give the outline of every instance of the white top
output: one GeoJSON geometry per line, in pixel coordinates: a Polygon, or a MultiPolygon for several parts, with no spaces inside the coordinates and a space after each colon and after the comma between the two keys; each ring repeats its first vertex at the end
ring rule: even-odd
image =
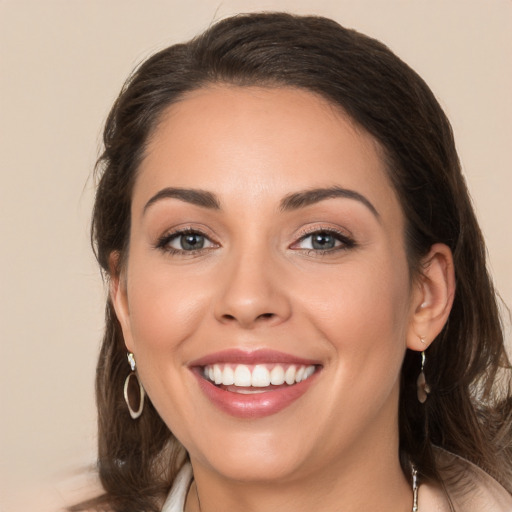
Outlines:
{"type": "Polygon", "coordinates": [[[193,478],[192,468],[190,463],[186,463],[179,472],[174,482],[170,492],[162,508],[162,512],[184,512],[185,500],[191,483],[193,478]]]}
{"type": "MultiPolygon", "coordinates": [[[[512,496],[496,481],[481,469],[466,460],[445,452],[444,457],[455,458],[459,467],[456,469],[462,473],[464,485],[464,492],[459,492],[448,487],[445,492],[442,488],[427,483],[420,485],[418,503],[420,512],[512,512],[512,496]],[[447,493],[454,507],[453,511],[450,507],[447,493]]],[[[185,500],[193,478],[191,463],[186,463],[177,475],[170,493],[165,502],[161,512],[184,512],[185,500]]]]}

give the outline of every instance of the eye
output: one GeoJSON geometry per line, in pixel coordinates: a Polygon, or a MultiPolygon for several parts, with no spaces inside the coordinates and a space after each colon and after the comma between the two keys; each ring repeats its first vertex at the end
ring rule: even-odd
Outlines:
{"type": "Polygon", "coordinates": [[[292,248],[295,249],[301,249],[310,251],[329,252],[353,247],[355,243],[352,239],[343,234],[329,230],[318,230],[303,236],[300,239],[292,248]]]}
{"type": "Polygon", "coordinates": [[[171,233],[164,236],[157,242],[157,247],[172,253],[193,253],[199,251],[208,249],[216,246],[207,236],[200,232],[192,230],[184,230],[177,232],[171,233]]]}

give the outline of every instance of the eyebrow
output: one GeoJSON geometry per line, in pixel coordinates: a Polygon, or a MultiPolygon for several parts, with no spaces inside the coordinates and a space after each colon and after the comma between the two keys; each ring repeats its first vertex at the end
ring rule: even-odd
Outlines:
{"type": "Polygon", "coordinates": [[[299,209],[322,201],[327,199],[336,198],[344,198],[358,201],[368,208],[377,219],[380,219],[380,214],[371,202],[364,196],[356,191],[335,186],[327,188],[318,188],[302,191],[288,195],[281,201],[280,207],[281,211],[287,211],[299,209]]]}
{"type": "Polygon", "coordinates": [[[151,205],[163,199],[173,198],[208,209],[221,210],[220,203],[216,196],[210,192],[196,189],[175,188],[167,187],[158,192],[148,200],[143,209],[143,215],[151,205]]]}
{"type": "MultiPolygon", "coordinates": [[[[283,198],[280,204],[280,211],[288,211],[300,209],[322,201],[327,199],[336,198],[344,198],[358,201],[364,205],[379,219],[380,215],[372,203],[364,196],[356,191],[335,186],[336,187],[318,188],[298,192],[287,195],[283,198]]],[[[173,198],[208,209],[221,210],[220,202],[216,196],[211,192],[195,189],[166,187],[158,192],[148,200],[143,209],[143,215],[151,205],[163,199],[173,198]]]]}

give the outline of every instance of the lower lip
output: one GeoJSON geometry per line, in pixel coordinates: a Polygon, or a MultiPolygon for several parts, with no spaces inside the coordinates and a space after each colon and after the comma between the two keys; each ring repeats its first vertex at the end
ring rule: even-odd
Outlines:
{"type": "Polygon", "coordinates": [[[315,373],[305,380],[299,383],[283,388],[252,394],[243,394],[227,391],[214,385],[200,375],[200,371],[194,372],[202,391],[213,404],[226,413],[233,416],[241,418],[261,418],[275,414],[286,408],[305,394],[316,378],[319,371],[318,368],[315,373]]]}

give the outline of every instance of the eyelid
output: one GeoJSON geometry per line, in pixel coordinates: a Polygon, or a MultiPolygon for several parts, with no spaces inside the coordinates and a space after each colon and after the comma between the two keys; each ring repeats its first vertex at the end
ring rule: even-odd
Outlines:
{"type": "MultiPolygon", "coordinates": [[[[209,232],[210,230],[192,225],[183,225],[172,228],[168,230],[155,241],[154,247],[166,253],[173,255],[193,256],[198,254],[207,252],[221,246],[209,232]],[[205,238],[212,246],[190,250],[178,249],[169,246],[170,242],[179,237],[188,234],[196,234],[205,238]]],[[[295,242],[290,245],[289,249],[313,253],[317,254],[331,253],[352,248],[357,245],[352,235],[346,230],[330,226],[315,225],[303,229],[297,237],[295,242]],[[313,235],[319,233],[323,233],[331,235],[340,243],[336,246],[329,249],[313,249],[296,247],[304,240],[313,235]]]]}
{"type": "Polygon", "coordinates": [[[178,255],[191,256],[210,251],[210,250],[220,246],[220,244],[213,239],[212,235],[206,233],[207,230],[193,226],[187,225],[170,229],[157,239],[154,245],[155,248],[172,255],[178,255]],[[202,236],[212,244],[211,246],[192,250],[186,250],[174,248],[169,246],[170,242],[186,234],[196,234],[202,236]]]}
{"type": "Polygon", "coordinates": [[[332,253],[341,250],[346,250],[355,247],[356,243],[352,235],[346,231],[329,226],[315,226],[306,229],[300,234],[298,238],[290,247],[291,249],[302,250],[308,252],[320,254],[327,253],[332,253]],[[305,249],[296,247],[300,242],[317,233],[325,233],[333,236],[341,243],[333,248],[324,250],[320,249],[305,249]]]}

